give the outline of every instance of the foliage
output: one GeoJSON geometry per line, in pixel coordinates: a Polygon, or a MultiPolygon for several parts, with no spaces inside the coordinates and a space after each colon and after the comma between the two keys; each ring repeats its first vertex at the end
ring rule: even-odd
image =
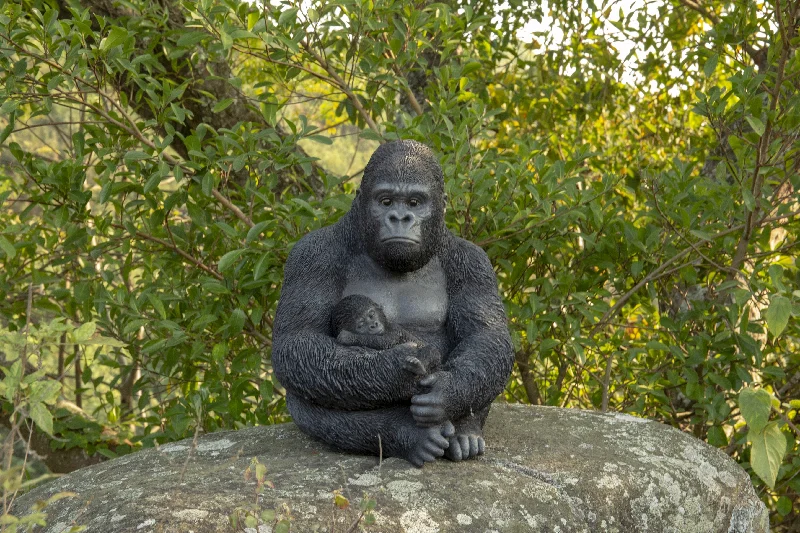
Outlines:
{"type": "Polygon", "coordinates": [[[456,233],[484,247],[496,268],[516,347],[517,368],[507,390],[508,398],[532,403],[625,411],[675,425],[723,449],[749,470],[779,529],[797,527],[800,475],[796,402],[800,397],[800,267],[797,259],[800,101],[797,2],[756,3],[751,0],[667,0],[625,8],[609,0],[599,4],[557,0],[538,6],[528,2],[343,0],[302,4],[285,0],[259,5],[236,1],[101,2],[97,0],[23,0],[0,7],[0,202],[0,325],[12,333],[43,324],[95,324],[100,335],[117,342],[55,365],[52,353],[44,374],[83,409],[60,426],[59,410],[36,408],[43,430],[48,431],[45,411],[55,414],[53,432],[62,439],[81,424],[97,429],[73,446],[110,455],[207,431],[288,420],[280,386],[273,378],[269,356],[271,329],[286,254],[302,234],[335,221],[349,206],[364,160],[377,142],[398,138],[420,139],[440,153],[449,195],[447,222],[456,233]]]}

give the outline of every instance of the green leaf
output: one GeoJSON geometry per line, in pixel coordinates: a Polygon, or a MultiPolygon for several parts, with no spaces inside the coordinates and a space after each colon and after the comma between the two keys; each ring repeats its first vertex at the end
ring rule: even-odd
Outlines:
{"type": "Polygon", "coordinates": [[[775,338],[779,336],[787,326],[791,312],[791,301],[783,296],[777,295],[771,298],[769,307],[765,314],[765,319],[769,330],[775,338]]]}
{"type": "Polygon", "coordinates": [[[125,155],[123,160],[127,163],[142,160],[149,159],[150,155],[141,151],[137,151],[128,151],[125,155]]]}
{"type": "Polygon", "coordinates": [[[125,347],[128,345],[126,343],[117,339],[110,337],[102,336],[98,335],[82,343],[82,344],[87,345],[96,345],[110,347],[125,347]]]}
{"type": "Polygon", "coordinates": [[[689,231],[693,235],[705,241],[709,241],[713,240],[713,236],[709,233],[701,230],[695,229],[693,229],[689,231]]]}
{"type": "Polygon", "coordinates": [[[220,29],[220,37],[223,47],[226,52],[232,47],[233,42],[233,38],[227,33],[226,33],[224,29],[220,29]]]}
{"type": "Polygon", "coordinates": [[[792,510],[793,504],[791,499],[785,496],[781,496],[778,500],[777,505],[777,509],[778,513],[782,516],[787,516],[792,510]]]}
{"type": "Polygon", "coordinates": [[[39,428],[47,433],[47,434],[52,436],[53,432],[53,420],[52,415],[43,403],[39,402],[31,404],[29,412],[30,417],[39,428]]]}
{"type": "Polygon", "coordinates": [[[755,210],[755,199],[752,194],[751,191],[746,188],[742,188],[742,193],[743,201],[749,212],[755,210]]]}
{"type": "Polygon", "coordinates": [[[771,422],[760,431],[755,432],[751,429],[748,433],[748,439],[752,444],[750,456],[750,463],[753,470],[770,488],[774,488],[780,465],[783,460],[786,450],[786,439],[778,427],[777,422],[771,422]]]}
{"type": "Polygon", "coordinates": [[[223,272],[233,266],[235,263],[244,252],[246,252],[246,249],[237,249],[229,252],[223,255],[218,264],[218,271],[223,272]]]}
{"type": "Polygon", "coordinates": [[[246,320],[246,315],[243,310],[239,309],[235,309],[231,314],[228,323],[230,330],[231,334],[236,334],[242,331],[246,320]]]}
{"type": "Polygon", "coordinates": [[[16,250],[14,246],[4,237],[0,234],[0,247],[5,253],[8,259],[13,259],[16,255],[16,250]]]}
{"type": "Polygon", "coordinates": [[[80,344],[90,339],[94,334],[96,330],[96,324],[93,322],[87,322],[76,329],[73,333],[74,342],[80,344]]]}
{"type": "Polygon", "coordinates": [[[746,116],[745,118],[752,128],[754,132],[756,132],[759,136],[763,136],[765,131],[765,127],[762,121],[758,118],[751,116],[746,116]]]}
{"type": "Polygon", "coordinates": [[[367,129],[362,131],[359,135],[359,137],[369,140],[382,141],[383,139],[380,134],[371,129],[367,129]]]}
{"type": "Polygon", "coordinates": [[[176,44],[180,47],[186,47],[195,45],[204,39],[209,37],[208,33],[200,31],[187,31],[183,30],[176,44]]]}
{"type": "Polygon", "coordinates": [[[31,384],[31,391],[30,402],[42,402],[48,404],[54,404],[60,394],[62,386],[60,382],[50,379],[36,381],[31,384]]]}
{"type": "Polygon", "coordinates": [[[128,31],[122,27],[116,26],[112,27],[107,37],[103,38],[100,44],[100,50],[105,52],[119,45],[123,44],[128,37],[128,31]]]}
{"type": "Polygon", "coordinates": [[[260,279],[264,272],[269,266],[269,260],[272,255],[272,252],[265,252],[257,262],[254,267],[253,276],[255,282],[260,279]]]}
{"type": "Polygon", "coordinates": [[[207,173],[203,176],[201,184],[201,188],[204,194],[208,196],[211,196],[214,185],[214,178],[211,173],[207,173]]]}
{"type": "Polygon", "coordinates": [[[162,320],[166,320],[166,311],[163,302],[155,295],[151,293],[147,293],[147,297],[149,301],[153,307],[158,313],[162,320]]]}
{"type": "Polygon", "coordinates": [[[276,524],[273,530],[274,533],[289,533],[290,529],[290,522],[286,520],[282,520],[276,524]]]}
{"type": "Polygon", "coordinates": [[[714,54],[707,60],[704,66],[704,73],[707,78],[711,76],[714,72],[716,68],[719,58],[718,54],[714,54]]]}
{"type": "Polygon", "coordinates": [[[263,230],[272,222],[267,220],[268,221],[262,221],[254,225],[248,232],[246,236],[246,243],[248,244],[258,238],[263,230]]]}
{"type": "Polygon", "coordinates": [[[8,370],[4,369],[5,373],[5,376],[2,382],[5,388],[5,396],[9,402],[12,402],[22,379],[22,372],[21,361],[17,360],[11,366],[8,370]]]}
{"type": "Polygon", "coordinates": [[[350,504],[348,499],[339,493],[334,493],[334,505],[339,509],[347,509],[350,504]]]}
{"type": "Polygon", "coordinates": [[[227,98],[225,99],[220,101],[215,105],[213,106],[212,111],[212,112],[217,113],[221,112],[232,104],[234,100],[231,98],[227,98]]]}
{"type": "Polygon", "coordinates": [[[10,135],[13,131],[15,125],[15,121],[16,113],[11,113],[9,118],[9,122],[6,126],[0,133],[0,144],[4,143],[5,141],[10,135]]]}
{"type": "Polygon", "coordinates": [[[286,10],[281,13],[278,20],[278,24],[281,25],[294,24],[296,21],[296,16],[299,8],[292,8],[287,10],[286,10]]]}
{"type": "Polygon", "coordinates": [[[461,72],[462,76],[467,76],[472,73],[480,69],[482,65],[479,61],[471,61],[463,66],[461,72]]]}
{"type": "Polygon", "coordinates": [[[764,428],[768,421],[770,412],[771,401],[772,397],[768,392],[763,389],[756,390],[749,388],[743,388],[739,395],[739,405],[742,415],[751,431],[757,432],[764,428]]]}
{"type": "Polygon", "coordinates": [[[718,426],[712,426],[709,430],[707,436],[708,443],[716,447],[722,447],[728,445],[728,440],[726,435],[722,427],[718,426]]]}
{"type": "Polygon", "coordinates": [[[333,140],[326,136],[322,135],[311,135],[307,137],[305,137],[309,140],[311,140],[318,143],[326,145],[330,145],[333,144],[333,140]]]}
{"type": "Polygon", "coordinates": [[[157,188],[161,182],[163,178],[160,172],[152,175],[145,184],[143,191],[146,194],[157,188]]]}

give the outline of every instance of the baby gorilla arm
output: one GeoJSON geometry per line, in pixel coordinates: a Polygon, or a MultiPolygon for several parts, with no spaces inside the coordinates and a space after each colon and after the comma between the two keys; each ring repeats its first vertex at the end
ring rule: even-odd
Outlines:
{"type": "Polygon", "coordinates": [[[337,337],[337,342],[342,345],[347,346],[360,346],[378,350],[385,350],[406,342],[401,331],[397,330],[390,330],[380,335],[354,333],[347,330],[342,330],[337,337]]]}

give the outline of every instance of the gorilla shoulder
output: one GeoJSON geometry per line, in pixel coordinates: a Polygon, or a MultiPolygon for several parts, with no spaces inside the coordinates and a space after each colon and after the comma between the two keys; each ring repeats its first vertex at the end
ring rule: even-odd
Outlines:
{"type": "MultiPolygon", "coordinates": [[[[312,270],[323,272],[327,269],[339,267],[347,261],[348,255],[352,255],[351,247],[344,243],[349,243],[345,230],[341,223],[339,223],[317,229],[303,236],[294,246],[289,253],[284,270],[286,276],[300,274],[312,270]]],[[[332,275],[330,271],[326,274],[332,275]]]]}
{"type": "Polygon", "coordinates": [[[496,283],[493,268],[486,252],[476,244],[459,237],[453,235],[446,249],[442,263],[447,271],[448,280],[451,286],[456,282],[460,283],[471,282],[478,280],[485,281],[488,274],[491,279],[492,283],[496,283]]]}

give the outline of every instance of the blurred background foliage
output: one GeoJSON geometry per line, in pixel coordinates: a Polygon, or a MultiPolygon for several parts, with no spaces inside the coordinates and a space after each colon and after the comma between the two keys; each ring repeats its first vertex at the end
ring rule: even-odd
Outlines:
{"type": "Polygon", "coordinates": [[[800,136],[800,1],[670,0],[431,1],[353,0],[251,3],[234,0],[17,0],[0,2],[0,390],[6,436],[3,449],[4,506],[38,476],[31,459],[41,457],[51,472],[65,472],[137,449],[220,429],[288,421],[282,391],[270,368],[271,328],[287,252],[303,234],[334,221],[349,207],[364,165],[378,143],[397,138],[421,140],[440,154],[449,196],[447,223],[454,232],[484,247],[495,266],[515,343],[517,365],[505,393],[507,401],[626,412],[676,426],[723,450],[749,471],[778,532],[800,529],[800,432],[795,418],[800,404],[800,265],[798,261],[800,136]]]}

